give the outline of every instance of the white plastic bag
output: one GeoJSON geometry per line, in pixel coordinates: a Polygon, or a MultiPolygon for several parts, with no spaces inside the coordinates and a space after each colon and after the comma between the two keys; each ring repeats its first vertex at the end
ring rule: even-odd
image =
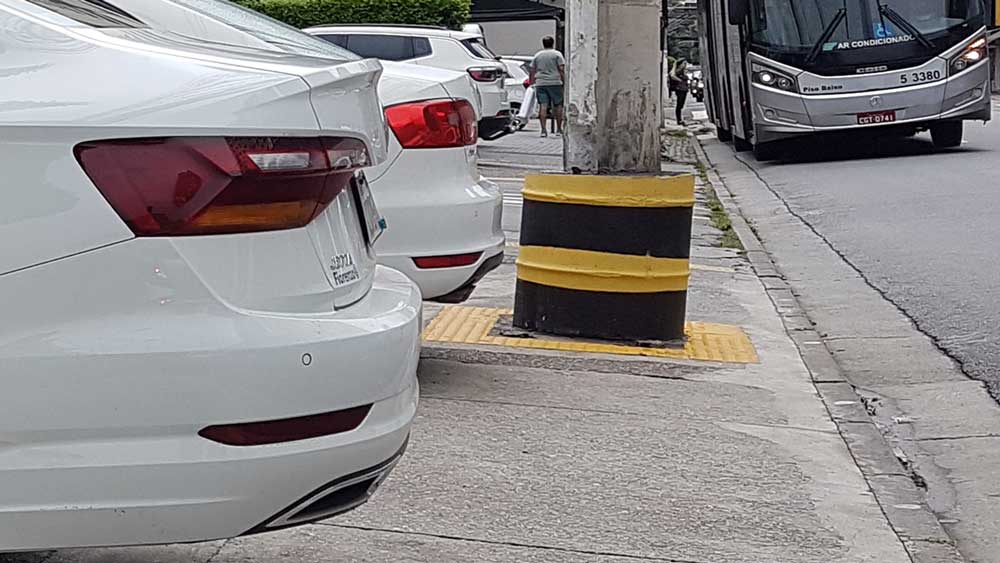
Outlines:
{"type": "Polygon", "coordinates": [[[524,97],[521,105],[519,109],[518,118],[519,123],[527,123],[536,114],[537,108],[537,100],[534,86],[528,86],[525,91],[524,97]]]}

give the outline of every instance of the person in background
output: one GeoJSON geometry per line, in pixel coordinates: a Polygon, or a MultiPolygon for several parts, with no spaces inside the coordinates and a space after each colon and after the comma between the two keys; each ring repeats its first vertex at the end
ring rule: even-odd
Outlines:
{"type": "Polygon", "coordinates": [[[539,118],[542,127],[541,136],[548,137],[547,122],[550,111],[556,126],[557,135],[562,135],[563,115],[563,88],[565,81],[565,59],[562,54],[555,49],[555,39],[549,35],[542,39],[543,50],[537,52],[531,63],[530,82],[535,88],[535,92],[539,105],[539,118]]]}
{"type": "Polygon", "coordinates": [[[675,112],[677,123],[684,126],[683,117],[683,110],[687,96],[689,87],[687,73],[687,62],[681,58],[675,64],[669,76],[669,84],[671,88],[676,96],[675,112]]]}

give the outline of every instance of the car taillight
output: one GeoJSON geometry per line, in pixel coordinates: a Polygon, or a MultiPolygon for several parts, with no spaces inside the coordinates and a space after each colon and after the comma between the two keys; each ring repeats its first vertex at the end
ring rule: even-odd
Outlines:
{"type": "Polygon", "coordinates": [[[478,136],[477,123],[475,112],[471,104],[464,100],[431,100],[390,106],[385,111],[387,121],[404,149],[461,147],[476,144],[478,136]]]}
{"type": "Polygon", "coordinates": [[[493,82],[501,77],[501,72],[499,69],[491,67],[480,67],[476,68],[472,68],[468,69],[468,73],[476,82],[493,82]]]}
{"type": "Polygon", "coordinates": [[[235,233],[290,229],[304,226],[322,212],[349,183],[354,171],[369,164],[368,150],[362,141],[348,138],[236,137],[165,137],[83,142],[75,147],[76,158],[88,176],[118,214],[137,236],[173,236],[235,233]]]}

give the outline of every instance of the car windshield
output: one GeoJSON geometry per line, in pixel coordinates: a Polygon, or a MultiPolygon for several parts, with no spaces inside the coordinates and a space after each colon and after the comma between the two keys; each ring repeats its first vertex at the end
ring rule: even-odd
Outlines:
{"type": "Polygon", "coordinates": [[[821,51],[896,45],[915,41],[923,37],[930,38],[959,27],[978,29],[985,24],[985,12],[981,0],[754,0],[751,17],[753,43],[782,51],[809,50],[822,40],[821,51]],[[828,28],[833,29],[829,37],[823,37],[828,28]],[[843,21],[835,23],[837,17],[843,17],[843,21]]]}
{"type": "Polygon", "coordinates": [[[283,50],[299,54],[339,60],[357,60],[361,58],[349,51],[332,43],[314,37],[286,24],[254,11],[242,7],[226,0],[170,0],[175,3],[215,19],[254,36],[283,50]]]}

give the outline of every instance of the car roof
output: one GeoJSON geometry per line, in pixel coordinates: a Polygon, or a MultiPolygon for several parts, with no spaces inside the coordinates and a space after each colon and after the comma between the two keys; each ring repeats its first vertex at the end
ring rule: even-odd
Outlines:
{"type": "Polygon", "coordinates": [[[325,25],[309,27],[303,30],[312,33],[322,32],[339,33],[368,34],[392,34],[412,36],[451,38],[461,40],[482,38],[480,34],[458,31],[440,27],[408,25],[379,25],[339,24],[337,25],[325,25]]]}

